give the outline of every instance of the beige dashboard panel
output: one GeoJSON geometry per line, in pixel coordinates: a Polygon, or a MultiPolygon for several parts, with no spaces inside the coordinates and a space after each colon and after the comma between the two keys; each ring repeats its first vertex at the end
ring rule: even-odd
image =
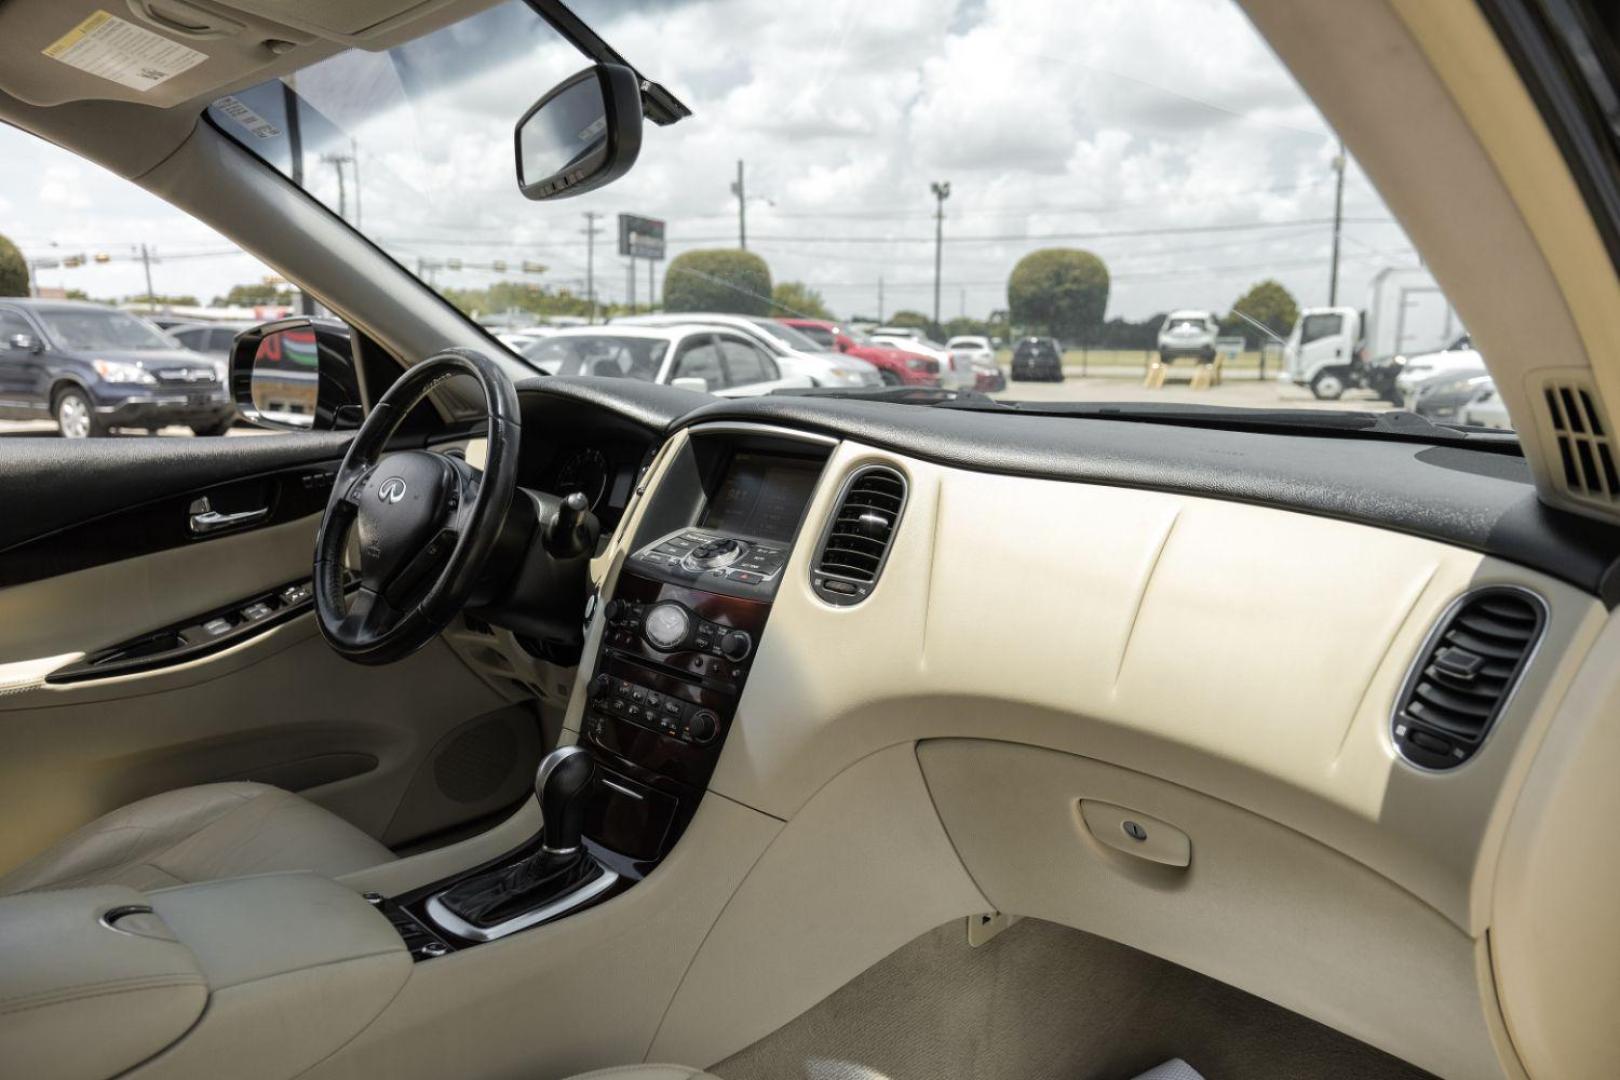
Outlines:
{"type": "Polygon", "coordinates": [[[1593,658],[1571,688],[1512,818],[1498,871],[1490,943],[1503,1011],[1514,1046],[1532,1077],[1609,1078],[1620,1073],[1620,933],[1615,904],[1620,895],[1620,846],[1613,837],[1620,811],[1620,620],[1611,619],[1593,650],[1593,658]]]}
{"type": "Polygon", "coordinates": [[[907,474],[911,493],[882,578],[868,601],[834,609],[808,587],[813,542],[796,547],[712,785],[717,791],[783,819],[790,819],[822,784],[861,757],[895,743],[954,736],[1003,739],[1084,754],[1202,791],[1297,829],[1381,871],[1475,936],[1485,928],[1492,858],[1510,803],[1553,706],[1603,619],[1597,601],[1543,575],[1423,538],[1296,512],[1169,493],[976,473],[898,457],[846,442],[834,452],[801,534],[817,537],[844,475],[864,462],[885,461],[907,474]],[[1483,749],[1467,765],[1444,775],[1424,773],[1398,759],[1388,734],[1390,712],[1409,665],[1442,611],[1470,586],[1521,583],[1546,599],[1552,615],[1537,659],[1483,749]]]}
{"type": "Polygon", "coordinates": [[[1079,927],[1152,953],[1279,1003],[1445,1077],[1501,1077],[1475,978],[1473,941],[1433,910],[1369,869],[1294,831],[1243,810],[1163,781],[1068,754],[982,740],[938,740],[920,744],[917,756],[952,842],[993,907],[1079,927]],[[1080,800],[1100,800],[1151,816],[1188,833],[1191,861],[1187,867],[1164,866],[1099,843],[1081,821],[1080,800]]]}

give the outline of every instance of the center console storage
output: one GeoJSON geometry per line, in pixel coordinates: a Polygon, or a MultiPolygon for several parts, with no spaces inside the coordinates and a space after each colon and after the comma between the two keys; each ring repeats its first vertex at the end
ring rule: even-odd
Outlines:
{"type": "Polygon", "coordinates": [[[410,957],[388,923],[355,892],[317,874],[283,873],[189,885],[143,894],[123,886],[99,886],[26,893],[0,898],[0,1071],[9,1076],[74,1080],[117,1076],[142,1063],[140,1076],[295,1076],[348,1041],[372,1022],[403,985],[411,969],[410,957]]]}

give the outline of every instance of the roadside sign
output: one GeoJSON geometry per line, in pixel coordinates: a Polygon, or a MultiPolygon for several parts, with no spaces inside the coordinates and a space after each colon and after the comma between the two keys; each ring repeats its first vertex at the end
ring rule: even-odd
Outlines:
{"type": "Polygon", "coordinates": [[[660,260],[665,257],[665,221],[621,213],[618,217],[619,229],[619,255],[627,257],[660,260]]]}

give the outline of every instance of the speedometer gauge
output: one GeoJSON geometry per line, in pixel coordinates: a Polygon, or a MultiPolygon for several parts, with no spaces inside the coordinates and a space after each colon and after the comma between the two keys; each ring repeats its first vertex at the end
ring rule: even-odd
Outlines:
{"type": "Polygon", "coordinates": [[[607,491],[611,476],[610,465],[605,456],[597,450],[587,448],[575,451],[565,459],[557,470],[554,479],[555,494],[563,496],[577,492],[583,493],[587,498],[593,511],[599,507],[607,491]]]}

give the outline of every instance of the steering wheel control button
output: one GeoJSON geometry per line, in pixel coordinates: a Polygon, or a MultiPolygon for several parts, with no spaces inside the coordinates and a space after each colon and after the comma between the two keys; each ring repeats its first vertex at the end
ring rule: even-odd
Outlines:
{"type": "Polygon", "coordinates": [[[676,603],[665,601],[654,606],[646,613],[643,631],[647,641],[656,649],[667,652],[675,649],[685,643],[692,628],[692,618],[685,608],[676,603]]]}

